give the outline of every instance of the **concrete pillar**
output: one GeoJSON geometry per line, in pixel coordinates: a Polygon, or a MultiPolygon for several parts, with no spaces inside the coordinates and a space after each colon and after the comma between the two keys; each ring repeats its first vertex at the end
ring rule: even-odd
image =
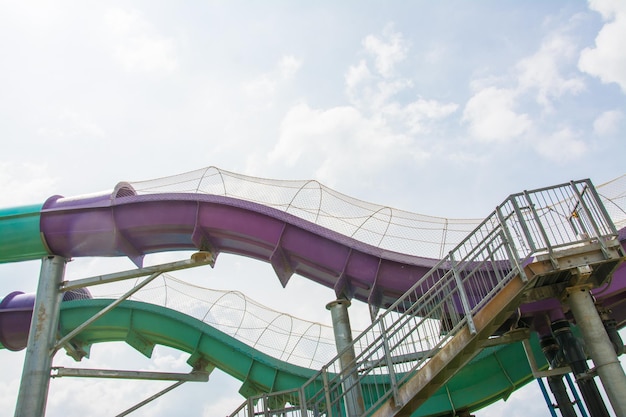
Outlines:
{"type": "Polygon", "coordinates": [[[567,302],[581,331],[587,349],[613,408],[617,416],[626,416],[626,376],[596,308],[593,299],[587,286],[567,287],[567,302]]]}
{"type": "Polygon", "coordinates": [[[64,275],[66,259],[58,256],[50,256],[43,258],[28,340],[21,381],[15,413],[15,417],[23,417],[44,416],[46,407],[54,345],[58,328],[60,308],[62,294],[59,290],[64,275]]]}
{"type": "Polygon", "coordinates": [[[347,309],[350,305],[350,300],[340,299],[329,303],[326,307],[331,313],[333,327],[337,352],[340,354],[340,364],[343,377],[343,389],[345,394],[344,401],[347,416],[351,417],[356,416],[360,416],[364,414],[364,403],[360,386],[357,377],[355,359],[355,352],[352,343],[352,335],[349,317],[347,309]]]}

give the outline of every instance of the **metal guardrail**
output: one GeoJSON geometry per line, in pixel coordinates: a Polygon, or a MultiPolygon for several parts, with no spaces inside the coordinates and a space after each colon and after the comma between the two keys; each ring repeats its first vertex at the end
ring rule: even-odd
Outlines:
{"type": "Polygon", "coordinates": [[[397,396],[399,387],[414,375],[466,325],[475,334],[473,318],[505,285],[518,275],[525,279],[523,266],[539,254],[547,254],[557,269],[559,264],[554,251],[596,241],[604,248],[606,241],[617,238],[617,232],[589,179],[511,195],[486,219],[426,275],[417,281],[410,289],[353,341],[356,359],[342,370],[338,355],[303,386],[293,390],[266,394],[250,398],[229,417],[275,416],[320,416],[369,415],[390,398],[397,396]]]}

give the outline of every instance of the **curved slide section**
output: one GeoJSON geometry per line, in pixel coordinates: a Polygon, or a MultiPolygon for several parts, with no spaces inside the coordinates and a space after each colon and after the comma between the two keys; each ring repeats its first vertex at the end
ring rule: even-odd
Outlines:
{"type": "MultiPolygon", "coordinates": [[[[112,341],[125,341],[149,358],[155,345],[167,346],[190,354],[188,362],[192,367],[198,363],[207,364],[208,369],[216,367],[241,381],[242,385],[239,392],[245,397],[266,392],[292,389],[301,386],[318,371],[289,364],[258,351],[201,321],[174,310],[159,306],[135,301],[124,301],[117,307],[96,321],[77,336],[72,342],[83,346],[112,341]]],[[[524,354],[521,344],[516,343],[494,348],[485,349],[436,393],[415,413],[413,417],[447,415],[451,410],[465,408],[474,409],[481,408],[502,398],[506,398],[516,389],[533,379],[527,361],[519,361],[524,354]]],[[[109,304],[112,300],[100,299],[84,299],[62,303],[60,334],[66,334],[109,304]]],[[[33,295],[19,294],[23,299],[13,302],[21,307],[21,320],[30,299],[32,314],[33,295]]],[[[25,341],[20,345],[23,349],[26,338],[22,328],[22,334],[13,333],[12,348],[19,348],[17,340],[25,341]]],[[[0,318],[17,313],[0,307],[0,318]]],[[[538,357],[542,354],[537,342],[533,340],[534,354],[538,357]]],[[[6,301],[10,296],[0,303],[7,305],[6,301]]],[[[319,381],[320,388],[324,382],[319,381]]],[[[364,387],[366,393],[371,391],[364,387]]]]}
{"type": "MultiPolygon", "coordinates": [[[[394,252],[367,244],[283,211],[246,200],[207,194],[185,193],[171,193],[136,195],[127,186],[118,186],[112,194],[71,198],[52,197],[47,200],[39,213],[31,206],[0,212],[0,235],[9,239],[0,239],[0,255],[0,262],[36,259],[48,253],[70,258],[84,256],[127,256],[140,266],[145,254],[163,251],[184,250],[200,250],[212,252],[215,258],[221,251],[254,258],[271,264],[284,287],[294,273],[334,289],[338,298],[357,299],[368,303],[373,310],[388,307],[415,282],[429,272],[438,260],[394,252]]],[[[610,299],[614,311],[626,314],[626,308],[620,304],[626,287],[626,269],[620,268],[610,288],[601,290],[596,296],[600,302],[610,299]]],[[[533,316],[554,309],[554,302],[533,303],[531,309],[521,311],[533,316]]],[[[621,245],[626,245],[626,234],[623,229],[620,233],[621,245]]],[[[616,318],[620,322],[626,320],[625,316],[616,318]]]]}
{"type": "Polygon", "coordinates": [[[67,257],[88,256],[127,256],[139,265],[144,254],[175,250],[206,250],[216,255],[225,252],[255,258],[271,264],[284,287],[294,272],[335,290],[337,297],[356,298],[377,307],[387,307],[436,264],[436,260],[411,256],[374,247],[280,210],[248,201],[228,197],[202,194],[165,193],[156,195],[106,195],[82,199],[64,199],[53,197],[44,204],[41,214],[41,232],[51,253],[67,257]]]}

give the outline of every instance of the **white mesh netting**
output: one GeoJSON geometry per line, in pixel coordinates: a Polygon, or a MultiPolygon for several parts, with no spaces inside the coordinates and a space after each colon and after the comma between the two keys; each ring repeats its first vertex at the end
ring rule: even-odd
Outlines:
{"type": "MultiPolygon", "coordinates": [[[[422,257],[441,259],[470,233],[484,219],[454,219],[423,215],[363,201],[348,196],[331,189],[313,180],[276,180],[253,177],[234,173],[214,167],[210,167],[181,174],[147,181],[129,183],[138,195],[146,195],[164,193],[197,193],[231,197],[271,207],[294,215],[321,226],[371,245],[389,250],[422,257]]],[[[626,174],[618,178],[597,187],[606,207],[619,229],[626,225],[626,174]]]]}
{"type": "MultiPolygon", "coordinates": [[[[236,198],[268,206],[291,214],[377,247],[423,257],[441,258],[458,244],[480,223],[483,219],[450,219],[416,214],[355,199],[330,189],[315,181],[290,181],[255,178],[210,167],[183,174],[154,180],[129,183],[138,195],[169,193],[202,193],[236,198]]],[[[165,306],[201,320],[256,349],[279,359],[298,365],[316,369],[326,364],[336,353],[332,328],[321,324],[302,320],[259,304],[239,292],[204,289],[182,282],[168,275],[165,275],[133,298],[137,300],[165,306]]],[[[626,227],[626,175],[596,187],[618,229],[626,227]]]]}
{"type": "Polygon", "coordinates": [[[626,227],[626,174],[625,174],[617,178],[603,184],[596,186],[596,188],[606,208],[608,213],[618,230],[626,227]]]}
{"type": "MultiPolygon", "coordinates": [[[[334,337],[332,327],[322,324],[300,319],[288,314],[271,309],[256,302],[240,292],[204,288],[180,280],[168,274],[163,274],[128,299],[167,307],[195,318],[209,325],[259,351],[289,363],[318,370],[336,355],[334,337]]],[[[123,291],[119,282],[110,294],[99,290],[96,297],[102,298],[118,297],[123,291]]]]}
{"type": "Polygon", "coordinates": [[[214,167],[210,167],[178,175],[147,181],[129,183],[138,195],[146,195],[164,193],[197,193],[231,197],[278,209],[334,231],[374,246],[407,254],[438,259],[442,257],[480,223],[483,219],[449,219],[418,214],[359,200],[337,192],[315,181],[298,180],[294,181],[265,179],[247,176],[226,171],[214,167]]]}

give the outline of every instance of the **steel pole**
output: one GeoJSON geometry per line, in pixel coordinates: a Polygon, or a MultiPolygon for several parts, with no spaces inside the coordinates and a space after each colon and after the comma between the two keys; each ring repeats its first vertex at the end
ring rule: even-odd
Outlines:
{"type": "Polygon", "coordinates": [[[347,310],[350,305],[350,301],[344,299],[340,299],[329,303],[326,307],[331,313],[333,327],[337,352],[340,356],[340,363],[342,374],[346,412],[349,417],[364,415],[364,402],[358,378],[356,374],[355,353],[352,343],[352,334],[348,312],[347,310]]]}
{"type": "Polygon", "coordinates": [[[15,417],[23,417],[44,416],[51,374],[51,367],[53,352],[59,320],[60,304],[62,297],[60,286],[64,275],[66,259],[58,256],[49,256],[43,258],[26,350],[22,375],[15,413],[15,417]]]}
{"type": "Polygon", "coordinates": [[[612,406],[617,416],[626,416],[626,376],[596,308],[588,287],[584,286],[567,288],[567,302],[581,331],[586,346],[612,406]]]}

